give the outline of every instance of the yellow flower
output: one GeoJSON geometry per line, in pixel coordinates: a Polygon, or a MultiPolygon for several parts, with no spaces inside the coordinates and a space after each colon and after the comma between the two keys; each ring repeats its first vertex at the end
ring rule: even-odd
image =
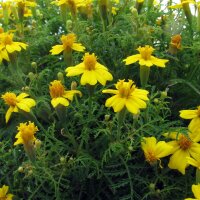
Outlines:
{"type": "Polygon", "coordinates": [[[165,63],[169,61],[165,59],[159,59],[153,56],[152,55],[153,50],[154,52],[154,48],[148,45],[145,45],[145,47],[140,47],[137,49],[139,52],[139,54],[134,55],[130,56],[123,60],[125,63],[125,65],[129,65],[138,61],[141,66],[145,66],[150,67],[153,65],[155,65],[159,67],[165,67],[165,63]]]}
{"type": "Polygon", "coordinates": [[[145,157],[147,162],[151,163],[149,164],[154,164],[158,159],[160,162],[160,158],[162,158],[168,156],[170,153],[171,155],[172,146],[171,146],[164,141],[159,141],[158,143],[155,137],[144,137],[142,142],[141,143],[141,147],[144,152],[145,157]]]}
{"type": "Polygon", "coordinates": [[[31,107],[35,106],[36,104],[35,100],[34,100],[30,98],[25,98],[29,96],[29,95],[25,93],[22,93],[17,96],[16,95],[15,93],[10,92],[6,92],[3,96],[2,94],[2,99],[4,100],[6,104],[10,106],[7,112],[5,117],[6,121],[6,123],[8,122],[11,116],[12,112],[19,112],[19,110],[22,110],[26,112],[30,112],[31,107]]]}
{"type": "Polygon", "coordinates": [[[167,7],[173,9],[181,8],[185,5],[183,4],[195,4],[195,1],[193,0],[182,0],[180,4],[179,4],[174,5],[172,6],[167,7]]]}
{"type": "Polygon", "coordinates": [[[51,82],[49,87],[50,93],[51,99],[52,97],[51,103],[54,108],[58,106],[59,105],[68,106],[69,104],[69,100],[72,101],[75,94],[80,94],[78,95],[82,96],[82,93],[80,91],[76,90],[72,90],[66,91],[64,87],[61,82],[62,81],[57,80],[53,80],[55,81],[51,82]]]}
{"type": "Polygon", "coordinates": [[[5,185],[3,185],[0,189],[0,199],[5,200],[12,200],[14,195],[12,194],[7,194],[8,192],[9,187],[5,185]]]}
{"type": "Polygon", "coordinates": [[[22,49],[26,49],[26,48],[28,45],[24,43],[20,42],[14,42],[13,40],[14,34],[10,33],[6,32],[8,33],[1,33],[0,36],[0,49],[6,49],[7,53],[12,53],[16,51],[21,51],[22,49]]]}
{"type": "Polygon", "coordinates": [[[190,123],[191,125],[192,126],[198,128],[200,128],[200,106],[198,106],[197,109],[193,110],[181,110],[180,113],[180,117],[184,119],[192,119],[190,123]]]}
{"type": "Polygon", "coordinates": [[[132,80],[130,80],[127,82],[126,82],[123,80],[119,80],[115,85],[117,90],[109,89],[104,90],[101,92],[106,93],[114,94],[115,95],[111,97],[106,100],[106,107],[113,107],[115,113],[116,112],[120,112],[125,106],[128,110],[128,111],[134,114],[136,114],[138,113],[140,108],[146,108],[146,102],[148,99],[147,95],[149,92],[145,90],[136,88],[136,86],[132,80]]]}
{"type": "Polygon", "coordinates": [[[89,53],[85,53],[85,55],[83,58],[83,62],[73,67],[68,67],[66,70],[67,76],[74,76],[82,74],[81,79],[81,85],[87,85],[85,84],[94,85],[98,82],[103,85],[107,84],[106,83],[106,81],[110,81],[114,78],[112,76],[108,71],[108,69],[104,66],[97,62],[97,58],[94,53],[90,54],[89,53]]]}
{"type": "Polygon", "coordinates": [[[9,57],[7,52],[5,48],[1,46],[0,47],[0,62],[1,64],[3,60],[5,60],[9,61],[9,57]]]}
{"type": "Polygon", "coordinates": [[[29,121],[29,122],[24,123],[20,123],[20,124],[17,129],[19,131],[15,137],[18,140],[13,144],[15,145],[22,144],[26,146],[33,145],[33,144],[36,139],[34,135],[38,130],[37,125],[36,127],[34,123],[29,121]]]}
{"type": "Polygon", "coordinates": [[[170,44],[171,45],[176,48],[179,49],[181,49],[181,37],[178,33],[177,35],[172,36],[170,44]]]}
{"type": "Polygon", "coordinates": [[[193,157],[197,154],[200,154],[200,144],[198,143],[200,140],[200,132],[198,131],[197,130],[195,126],[193,126],[189,125],[188,130],[188,136],[185,135],[185,134],[177,132],[173,132],[165,135],[175,140],[173,141],[167,142],[173,147],[172,154],[173,154],[170,158],[169,165],[168,163],[169,168],[173,169],[177,169],[179,171],[183,174],[185,174],[185,170],[188,165],[187,159],[189,158],[187,157],[193,157]]]}
{"type": "Polygon", "coordinates": [[[192,187],[192,191],[194,195],[195,199],[193,198],[187,198],[184,200],[199,200],[200,198],[200,184],[196,185],[193,184],[192,187]]]}
{"type": "Polygon", "coordinates": [[[52,55],[55,55],[61,53],[63,51],[69,52],[73,50],[82,52],[86,49],[85,48],[81,43],[76,43],[76,35],[72,33],[68,33],[70,34],[64,35],[61,36],[61,40],[63,44],[61,45],[57,45],[53,46],[51,50],[50,51],[52,55]]]}

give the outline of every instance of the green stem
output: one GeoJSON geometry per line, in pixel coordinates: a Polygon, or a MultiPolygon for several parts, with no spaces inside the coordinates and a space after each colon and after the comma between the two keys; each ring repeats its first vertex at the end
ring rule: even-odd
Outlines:
{"type": "Polygon", "coordinates": [[[197,167],[196,170],[196,184],[200,184],[200,171],[197,167]]]}
{"type": "Polygon", "coordinates": [[[118,116],[118,121],[117,134],[117,138],[120,139],[121,133],[121,128],[125,118],[126,112],[126,108],[124,107],[118,114],[117,112],[118,116]]]}
{"type": "Polygon", "coordinates": [[[140,82],[142,87],[145,88],[147,84],[149,77],[150,71],[150,67],[144,66],[140,66],[140,82]]]}

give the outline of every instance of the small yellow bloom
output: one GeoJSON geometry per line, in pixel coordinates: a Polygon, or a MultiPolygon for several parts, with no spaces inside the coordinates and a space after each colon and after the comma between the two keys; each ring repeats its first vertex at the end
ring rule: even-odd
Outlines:
{"type": "Polygon", "coordinates": [[[130,56],[123,60],[125,63],[125,65],[129,65],[138,61],[141,66],[145,66],[150,67],[153,65],[155,65],[159,67],[165,67],[165,63],[169,61],[165,59],[159,59],[153,56],[152,57],[152,53],[155,49],[152,47],[148,45],[145,45],[145,47],[140,47],[137,49],[139,52],[139,54],[134,55],[130,56]]]}
{"type": "Polygon", "coordinates": [[[169,142],[167,143],[173,147],[172,154],[173,154],[170,158],[169,165],[168,163],[169,168],[173,169],[177,169],[179,171],[183,174],[185,174],[185,170],[188,165],[188,157],[195,157],[196,154],[200,154],[200,144],[198,143],[200,140],[200,132],[198,132],[195,126],[193,126],[189,125],[188,130],[188,136],[185,135],[185,134],[177,132],[174,132],[164,135],[171,138],[175,140],[169,142]]]}
{"type": "Polygon", "coordinates": [[[181,49],[181,37],[178,33],[177,35],[172,36],[170,44],[171,45],[176,48],[179,49],[181,49]]]}
{"type": "Polygon", "coordinates": [[[19,110],[22,110],[26,112],[30,112],[31,107],[35,106],[36,104],[35,100],[34,100],[30,98],[25,98],[29,96],[29,95],[25,93],[22,93],[17,96],[16,95],[16,94],[11,92],[7,92],[1,97],[5,102],[6,104],[10,106],[7,112],[5,117],[6,121],[6,123],[8,122],[11,116],[12,112],[19,112],[19,110]]]}
{"type": "Polygon", "coordinates": [[[66,70],[67,76],[74,76],[82,74],[81,79],[81,85],[87,85],[85,84],[94,85],[98,82],[103,85],[107,84],[106,83],[106,81],[111,81],[113,78],[111,74],[109,73],[107,68],[101,64],[97,62],[97,58],[94,53],[90,54],[89,53],[85,53],[85,55],[83,58],[83,62],[73,67],[68,67],[66,70]]]}
{"type": "Polygon", "coordinates": [[[171,155],[172,147],[164,141],[159,141],[158,143],[155,137],[144,137],[142,142],[141,143],[141,147],[144,152],[145,157],[147,162],[151,163],[149,164],[154,164],[158,159],[160,162],[160,158],[162,158],[168,156],[170,153],[171,155]]]}
{"type": "Polygon", "coordinates": [[[200,127],[200,106],[198,106],[197,109],[193,110],[181,110],[180,113],[180,117],[184,119],[192,119],[190,123],[192,125],[190,126],[196,127],[198,130],[200,127]]]}
{"type": "Polygon", "coordinates": [[[106,93],[114,94],[115,95],[111,97],[106,100],[106,107],[113,107],[115,113],[116,112],[120,112],[125,106],[128,110],[128,111],[134,114],[136,114],[138,113],[140,108],[146,108],[146,103],[145,101],[149,100],[147,96],[147,95],[149,92],[143,89],[138,89],[132,80],[130,80],[127,82],[126,82],[123,80],[119,80],[115,86],[117,90],[109,89],[104,90],[101,92],[106,93]]]}
{"type": "Polygon", "coordinates": [[[8,192],[9,187],[5,185],[3,185],[0,189],[0,199],[5,200],[12,200],[14,195],[12,194],[7,194],[8,192]]]}
{"type": "Polygon", "coordinates": [[[193,184],[192,187],[192,191],[194,195],[195,198],[187,198],[184,200],[199,200],[200,198],[200,184],[196,185],[193,184]]]}
{"type": "Polygon", "coordinates": [[[193,0],[182,0],[180,4],[172,5],[174,6],[169,6],[168,8],[174,9],[181,8],[185,5],[183,4],[193,4],[197,3],[193,0]]]}
{"type": "Polygon", "coordinates": [[[70,33],[66,35],[62,35],[61,37],[62,45],[57,45],[53,46],[51,50],[50,51],[52,55],[56,55],[64,51],[69,52],[71,52],[73,50],[82,52],[86,49],[85,48],[81,43],[76,43],[76,35],[72,33],[70,33]]]}
{"type": "Polygon", "coordinates": [[[18,52],[22,50],[22,49],[26,49],[26,48],[28,45],[24,43],[20,42],[14,42],[13,40],[14,34],[6,32],[7,33],[1,33],[0,36],[0,49],[5,49],[9,55],[9,53],[12,53],[16,51],[18,51],[18,52]]]}
{"type": "Polygon", "coordinates": [[[20,123],[20,125],[19,125],[17,130],[19,131],[15,137],[18,140],[13,144],[15,145],[22,144],[26,146],[33,145],[35,140],[36,140],[35,136],[34,135],[38,130],[37,125],[36,127],[34,123],[29,121],[27,124],[27,122],[25,123],[20,123]]]}
{"type": "Polygon", "coordinates": [[[72,101],[75,94],[80,94],[78,95],[82,96],[82,93],[80,91],[76,90],[72,90],[66,91],[62,83],[58,80],[53,80],[55,81],[51,82],[49,87],[50,93],[51,99],[52,97],[51,103],[54,108],[58,106],[59,105],[68,106],[69,104],[69,100],[72,101]]]}

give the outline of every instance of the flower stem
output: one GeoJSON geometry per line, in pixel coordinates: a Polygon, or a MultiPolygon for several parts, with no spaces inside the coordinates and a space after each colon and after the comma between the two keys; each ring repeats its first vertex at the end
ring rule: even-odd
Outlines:
{"type": "Polygon", "coordinates": [[[145,88],[147,84],[149,77],[150,71],[150,67],[144,66],[140,66],[140,82],[142,87],[145,88]]]}
{"type": "Polygon", "coordinates": [[[199,184],[200,182],[200,171],[197,167],[196,169],[196,184],[199,184]]]}
{"type": "Polygon", "coordinates": [[[125,107],[119,112],[117,118],[118,116],[118,121],[117,134],[117,138],[120,139],[121,132],[121,128],[125,118],[126,112],[126,108],[125,107]]]}

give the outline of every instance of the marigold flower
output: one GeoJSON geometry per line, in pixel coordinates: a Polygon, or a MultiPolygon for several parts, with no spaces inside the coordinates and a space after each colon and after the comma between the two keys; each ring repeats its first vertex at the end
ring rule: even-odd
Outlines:
{"type": "Polygon", "coordinates": [[[141,147],[144,152],[145,157],[147,162],[151,163],[149,164],[154,164],[158,159],[160,162],[160,158],[162,158],[168,156],[170,153],[171,155],[172,146],[171,146],[164,141],[159,141],[158,143],[155,137],[144,137],[142,142],[141,143],[141,147]]]}
{"type": "Polygon", "coordinates": [[[200,198],[200,184],[196,185],[193,184],[192,187],[192,191],[194,195],[195,199],[193,198],[187,198],[184,200],[199,200],[200,198]]]}
{"type": "Polygon", "coordinates": [[[139,52],[140,53],[135,55],[129,56],[123,60],[125,63],[125,65],[129,65],[138,61],[141,66],[145,66],[150,67],[153,65],[155,65],[159,67],[165,67],[165,63],[169,61],[165,59],[159,59],[153,56],[152,57],[152,53],[155,49],[152,47],[148,45],[145,45],[145,47],[141,47],[141,46],[137,49],[139,52]]]}
{"type": "Polygon", "coordinates": [[[14,42],[13,40],[14,34],[6,32],[5,33],[1,33],[0,36],[0,49],[5,49],[9,55],[9,53],[12,53],[16,51],[18,51],[18,52],[22,50],[22,49],[26,49],[26,48],[28,45],[24,43],[20,42],[14,42]]]}
{"type": "Polygon", "coordinates": [[[62,35],[61,37],[62,45],[57,45],[53,46],[51,50],[50,51],[52,55],[56,55],[64,51],[69,52],[73,50],[82,52],[86,49],[85,48],[81,43],[76,43],[76,35],[72,33],[70,33],[66,35],[62,35]]]}
{"type": "Polygon", "coordinates": [[[29,122],[24,123],[20,123],[20,124],[17,129],[19,131],[15,137],[18,140],[13,144],[15,145],[22,144],[26,146],[33,145],[35,140],[36,140],[36,139],[34,135],[38,130],[37,125],[36,127],[34,123],[29,121],[29,122]]]}
{"type": "Polygon", "coordinates": [[[183,174],[185,174],[185,170],[188,165],[187,159],[189,158],[187,157],[195,157],[196,154],[200,154],[200,144],[198,143],[200,140],[200,131],[197,131],[196,127],[192,125],[189,125],[188,130],[188,136],[185,135],[185,134],[177,132],[174,132],[164,135],[170,138],[174,139],[174,141],[171,141],[167,143],[173,147],[172,152],[173,155],[170,158],[169,165],[168,163],[169,168],[173,169],[177,169],[179,171],[183,174]]]}
{"type": "Polygon", "coordinates": [[[12,200],[14,195],[12,194],[7,194],[9,189],[9,186],[3,185],[0,189],[0,199],[5,200],[12,200]]]}
{"type": "Polygon", "coordinates": [[[73,67],[68,67],[66,70],[67,76],[74,76],[82,74],[81,79],[81,85],[87,85],[85,84],[94,85],[98,82],[103,85],[107,84],[106,83],[106,81],[111,81],[113,78],[111,74],[109,73],[107,68],[98,62],[97,63],[97,58],[94,53],[90,54],[89,53],[85,53],[85,55],[83,58],[83,62],[73,67]]]}
{"type": "Polygon", "coordinates": [[[59,105],[68,106],[69,104],[69,100],[72,101],[75,94],[80,94],[78,95],[82,96],[82,93],[80,91],[76,90],[72,90],[66,91],[64,85],[60,82],[62,81],[57,80],[53,80],[55,81],[51,82],[49,87],[50,93],[51,99],[52,97],[51,103],[54,108],[58,106],[59,105]]]}
{"type": "Polygon", "coordinates": [[[123,80],[119,80],[115,86],[117,90],[109,89],[104,90],[101,92],[106,93],[114,94],[115,95],[111,97],[106,100],[106,107],[113,107],[115,113],[116,112],[120,112],[125,106],[128,110],[128,111],[134,114],[136,114],[138,113],[140,108],[146,108],[146,103],[145,101],[149,100],[147,96],[147,95],[149,92],[143,89],[138,89],[132,80],[130,80],[127,82],[126,82],[123,80]]]}
{"type": "Polygon", "coordinates": [[[180,117],[184,119],[192,119],[190,123],[191,125],[192,126],[198,128],[200,127],[200,106],[198,106],[197,109],[193,110],[181,110],[180,113],[180,117]]]}
{"type": "Polygon", "coordinates": [[[19,110],[22,110],[26,112],[30,112],[31,107],[35,106],[36,104],[35,100],[34,100],[30,98],[25,98],[29,96],[29,95],[25,93],[22,93],[17,96],[16,95],[16,94],[11,92],[7,92],[1,97],[5,102],[6,104],[10,106],[7,112],[6,113],[5,120],[6,118],[6,123],[8,122],[10,118],[12,113],[15,112],[19,112],[19,110]]]}
{"type": "Polygon", "coordinates": [[[171,45],[176,48],[179,49],[181,49],[181,37],[178,33],[177,35],[172,36],[170,44],[171,45]]]}

